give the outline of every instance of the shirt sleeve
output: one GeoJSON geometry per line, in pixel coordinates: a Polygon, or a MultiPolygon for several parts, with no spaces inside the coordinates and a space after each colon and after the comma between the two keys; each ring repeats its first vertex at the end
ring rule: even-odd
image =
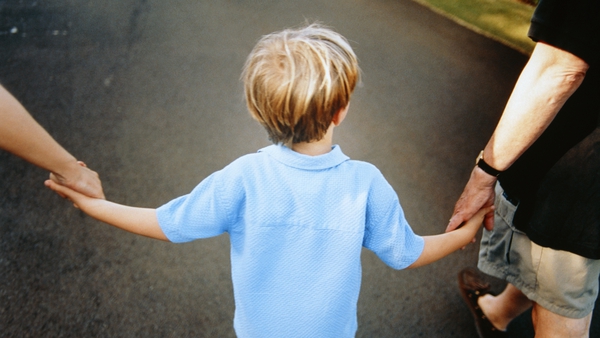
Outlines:
{"type": "Polygon", "coordinates": [[[406,220],[397,195],[393,189],[380,173],[374,180],[368,199],[365,235],[363,242],[363,246],[371,250],[386,264],[395,269],[404,269],[416,261],[422,253],[424,246],[424,239],[420,236],[416,235],[406,220]]]}
{"type": "Polygon", "coordinates": [[[217,236],[227,231],[232,222],[231,211],[231,195],[236,183],[226,179],[224,171],[220,171],[212,174],[195,187],[191,193],[177,198],[158,208],[157,213],[158,222],[166,237],[172,242],[178,243],[191,241],[202,238],[217,236]]]}
{"type": "Polygon", "coordinates": [[[600,8],[600,1],[596,0],[579,0],[575,1],[561,0],[542,0],[539,3],[532,17],[530,29],[528,34],[531,39],[537,42],[542,41],[553,46],[571,53],[586,61],[589,65],[594,65],[599,61],[600,55],[600,20],[598,20],[598,16],[600,8]]]}

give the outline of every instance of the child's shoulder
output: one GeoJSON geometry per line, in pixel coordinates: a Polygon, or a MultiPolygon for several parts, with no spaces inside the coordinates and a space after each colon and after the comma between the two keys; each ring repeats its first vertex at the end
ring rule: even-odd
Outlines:
{"type": "Polygon", "coordinates": [[[361,172],[368,173],[375,175],[381,175],[381,171],[373,164],[372,163],[360,160],[351,159],[347,161],[348,165],[353,167],[356,170],[361,172]]]}
{"type": "Polygon", "coordinates": [[[228,164],[221,170],[229,173],[230,174],[239,175],[243,176],[256,174],[256,172],[261,172],[270,165],[269,162],[268,155],[263,152],[259,151],[254,153],[249,153],[242,155],[228,164]]]}
{"type": "Polygon", "coordinates": [[[242,155],[228,164],[224,169],[234,169],[242,170],[249,167],[256,166],[260,166],[264,159],[265,155],[259,152],[255,153],[250,153],[242,155]]]}

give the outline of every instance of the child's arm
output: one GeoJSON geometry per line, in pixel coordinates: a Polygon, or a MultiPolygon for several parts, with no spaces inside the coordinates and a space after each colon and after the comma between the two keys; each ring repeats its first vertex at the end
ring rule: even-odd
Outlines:
{"type": "Polygon", "coordinates": [[[135,234],[166,241],[169,241],[159,226],[155,209],[145,208],[138,208],[117,204],[103,199],[91,198],[59,184],[51,180],[46,180],[45,185],[60,195],[72,201],[76,207],[80,209],[93,218],[135,234]]]}
{"type": "Polygon", "coordinates": [[[425,242],[423,251],[417,260],[407,268],[414,268],[426,265],[434,262],[469,244],[473,240],[482,224],[485,215],[493,210],[493,207],[483,208],[461,227],[451,232],[430,236],[423,236],[425,242]]]}

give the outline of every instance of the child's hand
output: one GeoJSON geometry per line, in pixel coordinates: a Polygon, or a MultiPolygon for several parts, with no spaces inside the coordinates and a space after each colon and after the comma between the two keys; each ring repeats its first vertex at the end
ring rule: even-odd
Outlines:
{"type": "Polygon", "coordinates": [[[45,186],[49,188],[54,191],[62,197],[67,199],[74,203],[75,208],[80,208],[84,209],[88,205],[93,202],[97,198],[92,198],[82,194],[62,185],[57,183],[51,179],[45,180],[45,186]]]}
{"type": "Polygon", "coordinates": [[[473,239],[472,239],[471,243],[474,243],[476,239],[475,237],[485,218],[486,214],[492,213],[494,209],[494,206],[484,208],[480,209],[473,217],[463,224],[460,228],[472,232],[473,239]]]}
{"type": "Polygon", "coordinates": [[[45,181],[46,186],[60,195],[74,203],[75,207],[80,209],[93,218],[103,222],[133,233],[152,238],[168,241],[159,224],[155,209],[151,208],[142,208],[127,206],[111,202],[101,198],[95,198],[87,196],[57,183],[50,179],[45,181]]]}
{"type": "MultiPolygon", "coordinates": [[[[481,209],[467,221],[460,226],[459,229],[463,229],[471,233],[472,238],[470,243],[475,243],[476,239],[475,237],[485,218],[485,215],[494,212],[494,205],[486,208],[481,209]]],[[[464,249],[466,246],[461,247],[464,249]]],[[[452,230],[455,231],[457,230],[452,230]]]]}

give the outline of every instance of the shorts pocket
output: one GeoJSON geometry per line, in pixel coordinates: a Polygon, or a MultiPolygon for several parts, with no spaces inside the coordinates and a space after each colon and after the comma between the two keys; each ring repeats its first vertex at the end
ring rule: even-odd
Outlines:
{"type": "Polygon", "coordinates": [[[495,223],[497,223],[499,218],[513,231],[517,233],[524,234],[525,233],[515,228],[513,224],[515,213],[518,207],[518,204],[516,205],[508,199],[501,186],[497,183],[496,188],[495,213],[495,223]]]}

